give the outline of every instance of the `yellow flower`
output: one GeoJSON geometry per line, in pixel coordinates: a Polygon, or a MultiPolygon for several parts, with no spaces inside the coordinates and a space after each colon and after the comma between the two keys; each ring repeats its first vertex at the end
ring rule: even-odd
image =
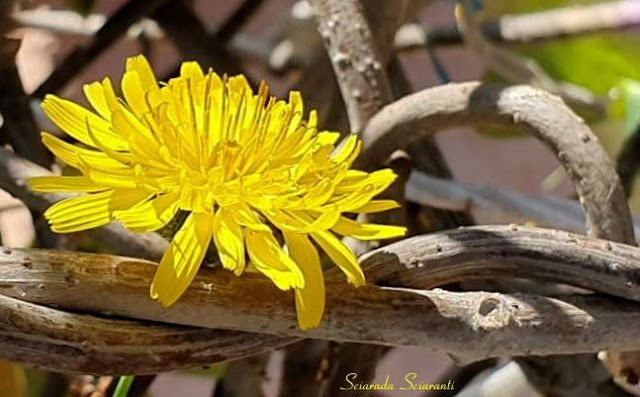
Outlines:
{"type": "Polygon", "coordinates": [[[132,231],[147,232],[163,228],[180,209],[189,213],[161,261],[151,286],[151,296],[165,306],[173,304],[184,292],[193,279],[213,239],[223,266],[240,276],[249,261],[252,268],[264,274],[283,290],[294,289],[299,326],[303,329],[315,327],[320,323],[324,309],[324,280],[316,243],[346,275],[354,286],[364,285],[365,278],[355,256],[335,234],[365,240],[395,237],[405,234],[404,227],[358,223],[343,213],[372,213],[398,207],[393,200],[371,200],[392,183],[396,175],[389,169],[368,173],[350,169],[362,146],[356,135],[347,136],[336,148],[339,133],[316,131],[316,112],[310,113],[307,121],[303,120],[303,104],[299,92],[291,92],[288,102],[270,97],[265,83],[254,93],[243,75],[223,79],[210,70],[206,75],[195,62],[183,63],[178,77],[159,85],[150,66],[143,56],[128,58],[121,84],[124,100],[117,98],[109,79],[85,85],[83,90],[95,113],[72,102],[50,95],[42,103],[43,110],[56,125],[84,145],[73,145],[43,132],[43,143],[62,161],[80,171],[82,176],[54,176],[31,178],[30,185],[35,192],[87,192],[84,196],[62,200],[50,207],[45,214],[55,232],[66,233],[102,226],[116,219],[132,231]]]}

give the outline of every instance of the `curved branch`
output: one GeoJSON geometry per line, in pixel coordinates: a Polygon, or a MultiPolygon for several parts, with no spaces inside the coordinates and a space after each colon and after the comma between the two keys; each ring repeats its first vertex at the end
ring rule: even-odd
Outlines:
{"type": "MultiPolygon", "coordinates": [[[[421,346],[446,351],[469,360],[500,356],[565,354],[591,352],[603,349],[633,350],[640,335],[640,304],[591,296],[566,297],[562,300],[524,295],[507,295],[479,292],[456,293],[439,290],[424,291],[372,286],[356,288],[328,277],[326,318],[319,329],[307,332],[297,330],[292,295],[278,290],[266,279],[249,275],[239,278],[224,271],[206,269],[199,274],[183,298],[171,308],[165,309],[148,298],[148,285],[155,271],[155,263],[145,261],[92,254],[64,253],[35,250],[17,250],[3,252],[0,258],[0,292],[30,302],[54,305],[66,309],[195,326],[334,340],[401,346],[421,346]]],[[[502,227],[473,227],[409,239],[380,249],[361,258],[369,278],[385,282],[395,277],[411,278],[431,287],[457,280],[493,276],[513,271],[518,276],[565,282],[640,301],[640,271],[636,265],[640,260],[640,248],[588,238],[566,232],[502,227]]]]}
{"type": "Polygon", "coordinates": [[[514,277],[563,283],[640,302],[640,249],[628,245],[593,239],[568,232],[511,225],[507,226],[487,226],[463,228],[415,237],[377,249],[360,257],[361,266],[367,270],[367,277],[380,285],[429,289],[457,282],[500,277],[514,277]]]}
{"type": "Polygon", "coordinates": [[[22,362],[50,371],[105,375],[136,374],[150,374],[207,365],[266,352],[279,348],[295,340],[288,338],[262,334],[247,339],[245,333],[143,323],[134,321],[105,319],[87,315],[73,314],[25,302],[0,295],[0,356],[13,361],[22,362]]]}
{"type": "Polygon", "coordinates": [[[434,134],[438,131],[462,125],[491,125],[516,129],[534,136],[552,150],[566,170],[574,185],[586,214],[588,233],[593,236],[633,244],[634,238],[629,209],[619,180],[607,155],[588,126],[569,109],[559,98],[540,90],[527,86],[510,86],[470,82],[435,87],[405,97],[385,107],[371,119],[363,134],[365,150],[363,155],[365,164],[371,167],[374,159],[387,158],[394,150],[408,146],[412,141],[421,138],[415,131],[420,131],[422,136],[434,134]]]}

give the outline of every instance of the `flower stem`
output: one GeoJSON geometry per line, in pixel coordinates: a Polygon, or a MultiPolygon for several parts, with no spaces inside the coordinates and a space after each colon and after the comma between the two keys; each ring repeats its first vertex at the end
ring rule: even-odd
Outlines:
{"type": "Polygon", "coordinates": [[[118,383],[114,392],[113,397],[126,397],[128,393],[134,378],[133,376],[123,376],[119,378],[118,383]]]}

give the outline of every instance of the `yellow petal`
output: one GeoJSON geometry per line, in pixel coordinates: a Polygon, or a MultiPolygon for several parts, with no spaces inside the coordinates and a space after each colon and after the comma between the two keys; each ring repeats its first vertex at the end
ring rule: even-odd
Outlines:
{"type": "Polygon", "coordinates": [[[138,117],[140,117],[147,112],[149,112],[149,108],[146,101],[146,94],[143,88],[140,77],[136,71],[129,71],[124,74],[121,81],[121,88],[126,101],[129,106],[138,117]]]}
{"type": "Polygon", "coordinates": [[[361,141],[357,134],[351,134],[342,141],[338,147],[331,155],[332,160],[337,163],[341,163],[345,162],[350,163],[357,157],[361,148],[361,141]]]}
{"type": "Polygon", "coordinates": [[[42,103],[42,107],[47,115],[58,127],[71,136],[81,142],[89,146],[95,147],[93,141],[90,137],[87,130],[88,124],[97,138],[104,144],[115,150],[127,150],[129,146],[127,142],[111,130],[110,124],[105,120],[81,106],[70,101],[61,99],[53,95],[47,95],[42,103]]]}
{"type": "Polygon", "coordinates": [[[111,112],[107,103],[103,87],[101,82],[95,82],[83,85],[83,89],[85,96],[91,105],[104,119],[109,120],[111,112]]]}
{"type": "Polygon", "coordinates": [[[103,192],[62,200],[49,207],[44,214],[45,218],[50,222],[52,231],[59,233],[69,233],[106,225],[112,220],[112,211],[129,208],[148,198],[149,193],[138,190],[109,190],[103,192]]]}
{"type": "Polygon", "coordinates": [[[325,288],[323,272],[319,256],[317,251],[307,236],[303,234],[293,233],[284,231],[283,233],[290,257],[297,263],[301,270],[305,281],[305,287],[295,289],[295,300],[299,327],[303,330],[314,328],[320,324],[324,312],[325,304],[325,288]]]}
{"type": "Polygon", "coordinates": [[[161,260],[151,285],[150,296],[164,306],[170,306],[185,292],[195,276],[204,258],[211,240],[213,218],[211,214],[197,213],[191,213],[173,239],[168,249],[161,260]]]}
{"type": "Polygon", "coordinates": [[[353,209],[352,212],[357,213],[376,213],[398,208],[401,206],[394,200],[372,200],[363,206],[358,208],[353,209]]]}
{"type": "Polygon", "coordinates": [[[94,150],[83,148],[66,142],[48,133],[42,132],[42,142],[55,156],[65,163],[77,169],[81,169],[86,165],[97,168],[121,169],[127,166],[118,161],[109,157],[104,153],[94,150]]]}
{"type": "Polygon", "coordinates": [[[89,168],[85,167],[83,169],[83,173],[96,184],[108,186],[111,188],[124,189],[134,189],[138,188],[138,182],[133,169],[127,168],[117,169],[119,170],[94,167],[89,168]]]}
{"type": "Polygon", "coordinates": [[[27,181],[31,190],[35,192],[96,192],[107,189],[108,187],[97,185],[85,176],[40,176],[29,178],[27,181]]]}
{"type": "Polygon", "coordinates": [[[406,227],[391,225],[383,225],[357,222],[345,217],[340,217],[339,221],[334,225],[332,230],[342,235],[351,237],[362,240],[374,240],[392,238],[405,235],[407,230],[406,227]]]}
{"type": "Polygon", "coordinates": [[[302,233],[309,233],[323,230],[327,230],[334,226],[340,217],[340,213],[336,207],[330,207],[323,212],[309,211],[273,211],[270,215],[270,219],[279,229],[302,233]]]}
{"type": "Polygon", "coordinates": [[[275,283],[277,287],[283,290],[287,290],[291,288],[302,288],[304,285],[304,279],[301,271],[294,261],[284,252],[271,232],[258,232],[247,230],[245,235],[247,248],[252,264],[261,272],[275,283]]]}
{"type": "Polygon", "coordinates": [[[356,286],[360,286],[365,284],[365,279],[364,274],[358,263],[356,258],[352,251],[334,235],[331,232],[325,231],[310,233],[313,238],[328,255],[332,260],[345,274],[350,282],[356,286]]]}
{"type": "Polygon", "coordinates": [[[248,205],[244,204],[239,204],[230,208],[230,212],[233,216],[236,223],[243,226],[255,231],[263,231],[267,232],[271,230],[266,224],[261,221],[255,213],[248,205]]]}
{"type": "Polygon", "coordinates": [[[242,273],[245,267],[245,256],[244,237],[242,229],[235,221],[231,213],[224,209],[220,209],[216,212],[213,224],[213,238],[218,251],[221,262],[224,268],[231,270],[238,276],[242,273]]]}
{"type": "Polygon", "coordinates": [[[134,71],[138,74],[142,86],[145,91],[153,91],[159,89],[157,81],[154,73],[147,59],[142,55],[132,57],[128,58],[126,62],[126,72],[134,71]]]}
{"type": "Polygon", "coordinates": [[[316,137],[316,142],[320,145],[333,145],[339,138],[341,133],[335,132],[324,131],[319,133],[318,133],[316,137]]]}
{"type": "Polygon", "coordinates": [[[201,68],[197,62],[183,62],[180,69],[180,76],[192,81],[192,84],[195,84],[199,82],[204,79],[204,74],[201,68]]]}
{"type": "Polygon", "coordinates": [[[166,167],[166,163],[160,155],[160,146],[158,141],[149,128],[140,121],[136,116],[126,109],[122,108],[113,112],[112,117],[112,122],[114,130],[127,139],[130,145],[130,150],[138,161],[153,166],[166,167]]]}
{"type": "Polygon", "coordinates": [[[127,228],[133,231],[140,232],[148,232],[158,230],[167,224],[174,216],[178,209],[178,203],[179,193],[166,194],[148,201],[140,205],[135,206],[127,210],[118,211],[114,212],[115,218],[121,222],[127,228]]]}
{"type": "Polygon", "coordinates": [[[0,394],[4,397],[28,397],[28,386],[26,377],[23,367],[8,361],[0,360],[0,394]]]}

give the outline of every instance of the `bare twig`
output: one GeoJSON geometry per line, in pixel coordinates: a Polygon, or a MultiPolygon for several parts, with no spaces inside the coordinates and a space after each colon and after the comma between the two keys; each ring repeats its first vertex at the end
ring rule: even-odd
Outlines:
{"type": "Polygon", "coordinates": [[[465,125],[497,125],[518,130],[535,136],[554,152],[574,183],[586,213],[587,227],[590,235],[633,244],[634,240],[630,214],[622,188],[610,160],[587,125],[556,97],[542,91],[525,86],[508,86],[470,82],[435,87],[403,98],[386,107],[373,118],[366,128],[363,138],[366,149],[363,155],[366,162],[389,155],[394,149],[407,147],[410,142],[421,138],[415,134],[417,130],[424,136],[456,126],[465,125]]]}
{"type": "MultiPolygon", "coordinates": [[[[563,104],[560,99],[549,94],[526,86],[507,87],[480,83],[463,83],[437,87],[404,98],[385,108],[375,116],[365,130],[365,157],[379,158],[397,148],[406,147],[410,141],[420,138],[414,133],[419,130],[419,135],[429,135],[437,131],[459,125],[495,125],[517,129],[535,136],[553,150],[571,178],[586,214],[587,230],[590,235],[633,244],[634,240],[630,214],[622,188],[608,157],[589,128],[563,104]]],[[[567,382],[584,377],[583,373],[565,371],[567,382]]],[[[552,360],[543,365],[534,365],[540,371],[553,370],[552,360]]],[[[589,368],[601,368],[600,373],[593,377],[594,381],[607,378],[602,373],[605,369],[594,365],[589,368]]],[[[537,386],[548,390],[557,390],[556,385],[538,383],[537,386]]],[[[584,390],[575,388],[570,393],[562,391],[563,395],[580,395],[584,390]]],[[[556,360],[558,374],[565,364],[556,360]]],[[[551,379],[548,374],[535,379],[551,379]]],[[[526,364],[527,358],[521,358],[520,362],[526,364]]]]}
{"type": "MultiPolygon", "coordinates": [[[[484,187],[466,183],[437,178],[418,171],[413,171],[407,183],[405,192],[407,200],[419,204],[452,211],[470,211],[472,215],[480,217],[484,223],[495,224],[522,223],[532,222],[537,226],[581,233],[585,233],[585,216],[581,206],[577,201],[560,197],[550,196],[530,196],[507,189],[498,187],[484,187]]],[[[636,236],[640,236],[640,220],[634,219],[634,231],[636,236]]]]}
{"type": "Polygon", "coordinates": [[[170,1],[155,11],[153,16],[175,44],[183,55],[191,57],[205,67],[211,67],[220,73],[239,74],[242,70],[238,62],[233,55],[224,48],[223,42],[215,37],[210,36],[200,21],[184,1],[170,1]],[[190,28],[185,29],[186,25],[190,28]]]}
{"type": "MultiPolygon", "coordinates": [[[[28,159],[44,167],[49,167],[53,160],[53,156],[45,148],[41,141],[29,104],[29,99],[24,91],[15,62],[15,53],[18,49],[19,41],[14,41],[6,38],[0,34],[0,47],[4,48],[0,56],[0,116],[3,120],[0,126],[0,136],[10,144],[15,152],[28,159]]],[[[40,211],[30,209],[39,246],[47,248],[60,248],[61,239],[51,232],[40,211]]],[[[8,16],[0,15],[0,23],[7,20],[8,16]]]]}
{"type": "Polygon", "coordinates": [[[391,91],[388,79],[383,71],[384,64],[380,60],[371,30],[358,1],[350,0],[312,0],[312,4],[317,18],[320,34],[325,41],[327,50],[333,66],[346,106],[352,132],[360,132],[371,116],[376,113],[379,108],[391,101],[391,91]]]}
{"type": "Polygon", "coordinates": [[[635,177],[640,166],[640,127],[639,125],[626,140],[623,145],[617,159],[616,170],[619,176],[626,195],[630,197],[633,191],[635,177]]]}
{"type": "MultiPolygon", "coordinates": [[[[392,100],[391,86],[384,71],[391,52],[390,43],[395,30],[403,21],[403,14],[407,8],[408,1],[386,2],[376,2],[381,9],[369,11],[369,17],[377,23],[381,40],[376,40],[360,2],[356,0],[312,0],[311,4],[316,17],[319,33],[324,42],[346,109],[351,131],[360,133],[365,123],[385,104],[392,100]]],[[[356,345],[352,346],[341,346],[331,349],[327,361],[331,369],[329,376],[320,383],[320,396],[335,396],[338,389],[336,382],[342,376],[337,372],[344,366],[348,366],[353,371],[357,371],[365,381],[373,378],[378,360],[385,353],[383,348],[356,345]],[[371,358],[367,360],[359,359],[365,357],[371,358]]],[[[402,189],[395,189],[398,199],[402,199],[402,189]]]]}
{"type": "MultiPolygon", "coordinates": [[[[53,157],[46,150],[39,138],[39,134],[29,106],[29,99],[25,93],[15,63],[15,54],[12,50],[9,54],[1,53],[0,58],[0,111],[3,121],[0,131],[11,144],[16,152],[22,156],[44,167],[49,167],[53,157]]],[[[14,41],[0,36],[0,46],[5,47],[8,41],[17,52],[19,41],[14,41]]]]}
{"type": "Polygon", "coordinates": [[[561,97],[570,104],[599,116],[606,115],[604,103],[601,99],[596,97],[587,89],[568,83],[558,83],[541,68],[534,60],[523,58],[507,50],[498,47],[485,38],[479,26],[474,17],[467,8],[459,5],[456,9],[456,19],[460,30],[465,40],[486,63],[487,67],[511,83],[518,84],[525,83],[548,91],[561,97]]]}
{"type": "MultiPolygon", "coordinates": [[[[498,20],[485,22],[481,24],[484,36],[494,42],[505,44],[515,44],[528,43],[543,40],[555,40],[566,37],[574,37],[593,34],[605,31],[617,31],[635,28],[640,26],[640,6],[635,0],[622,0],[593,4],[575,4],[571,6],[544,11],[524,14],[503,15],[498,20]]],[[[465,43],[463,37],[456,26],[434,27],[413,23],[404,26],[396,33],[394,46],[398,50],[404,50],[418,48],[422,48],[427,45],[439,46],[458,45],[465,43]]]]}
{"type": "Polygon", "coordinates": [[[93,37],[70,53],[55,70],[33,94],[36,97],[44,97],[45,94],[56,92],[65,85],[83,69],[87,64],[96,59],[101,52],[125,33],[132,24],[136,22],[141,18],[148,15],[167,0],[157,0],[141,1],[129,0],[107,21],[93,37]]]}

